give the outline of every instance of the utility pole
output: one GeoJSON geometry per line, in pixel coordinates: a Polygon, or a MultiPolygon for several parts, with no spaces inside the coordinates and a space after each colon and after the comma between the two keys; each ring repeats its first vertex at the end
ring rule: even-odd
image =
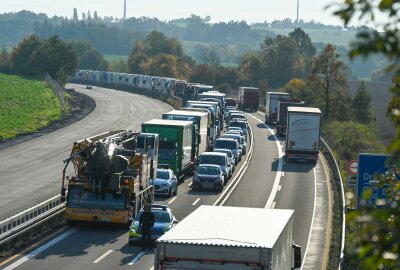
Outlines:
{"type": "Polygon", "coordinates": [[[299,0],[297,0],[297,19],[296,20],[298,26],[299,23],[299,0]]]}
{"type": "Polygon", "coordinates": [[[126,0],[124,0],[124,22],[126,19],[126,0]]]}

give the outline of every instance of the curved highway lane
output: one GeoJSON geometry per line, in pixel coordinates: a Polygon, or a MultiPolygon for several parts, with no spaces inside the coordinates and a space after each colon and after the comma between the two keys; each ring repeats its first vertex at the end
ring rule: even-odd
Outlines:
{"type": "Polygon", "coordinates": [[[73,142],[91,136],[110,130],[121,129],[140,130],[142,122],[155,118],[160,118],[161,114],[172,109],[170,106],[157,100],[142,96],[120,91],[97,87],[87,91],[82,85],[71,84],[66,86],[93,98],[97,104],[93,112],[81,120],[69,126],[23,143],[0,150],[0,210],[0,221],[60,193],[61,185],[61,175],[64,165],[62,161],[69,155],[73,142]]]}

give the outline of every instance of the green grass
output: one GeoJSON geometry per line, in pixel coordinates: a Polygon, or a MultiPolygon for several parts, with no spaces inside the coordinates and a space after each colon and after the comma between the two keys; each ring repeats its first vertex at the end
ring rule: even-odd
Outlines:
{"type": "Polygon", "coordinates": [[[15,138],[17,135],[32,132],[46,126],[51,122],[60,118],[62,114],[61,105],[59,100],[45,82],[11,75],[0,74],[0,138],[5,139],[15,138]]]}
{"type": "Polygon", "coordinates": [[[104,55],[104,59],[108,62],[111,63],[118,60],[118,59],[122,59],[123,61],[127,62],[129,56],[127,55],[104,55]]]}

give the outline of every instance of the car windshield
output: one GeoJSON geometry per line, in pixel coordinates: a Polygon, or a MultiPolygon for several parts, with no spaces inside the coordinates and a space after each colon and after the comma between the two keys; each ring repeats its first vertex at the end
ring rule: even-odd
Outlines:
{"type": "Polygon", "coordinates": [[[216,155],[203,155],[200,160],[200,164],[210,164],[221,165],[225,165],[225,158],[224,156],[216,155]]]}
{"type": "Polygon", "coordinates": [[[226,153],[230,159],[232,156],[232,152],[228,150],[225,151],[221,149],[222,150],[214,150],[215,152],[226,153]]]}
{"type": "Polygon", "coordinates": [[[161,170],[157,171],[157,178],[162,179],[169,179],[169,173],[168,171],[164,171],[161,170]]]}
{"type": "Polygon", "coordinates": [[[213,175],[219,175],[220,173],[220,169],[219,167],[203,166],[198,167],[196,174],[213,175]]]}
{"type": "MultiPolygon", "coordinates": [[[[155,220],[155,222],[165,223],[169,223],[171,220],[169,213],[165,211],[153,210],[152,208],[151,212],[153,213],[155,220]]],[[[138,222],[140,219],[140,217],[143,212],[141,210],[136,219],[138,222]]]]}
{"type": "Polygon", "coordinates": [[[217,140],[215,144],[214,148],[233,149],[237,149],[237,145],[235,141],[227,140],[217,140]]]}

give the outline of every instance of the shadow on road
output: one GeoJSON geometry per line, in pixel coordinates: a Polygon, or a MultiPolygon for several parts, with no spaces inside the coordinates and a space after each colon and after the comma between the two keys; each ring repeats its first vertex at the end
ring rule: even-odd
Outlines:
{"type": "Polygon", "coordinates": [[[267,129],[267,126],[266,128],[265,124],[260,123],[256,125],[258,128],[267,129]]]}

